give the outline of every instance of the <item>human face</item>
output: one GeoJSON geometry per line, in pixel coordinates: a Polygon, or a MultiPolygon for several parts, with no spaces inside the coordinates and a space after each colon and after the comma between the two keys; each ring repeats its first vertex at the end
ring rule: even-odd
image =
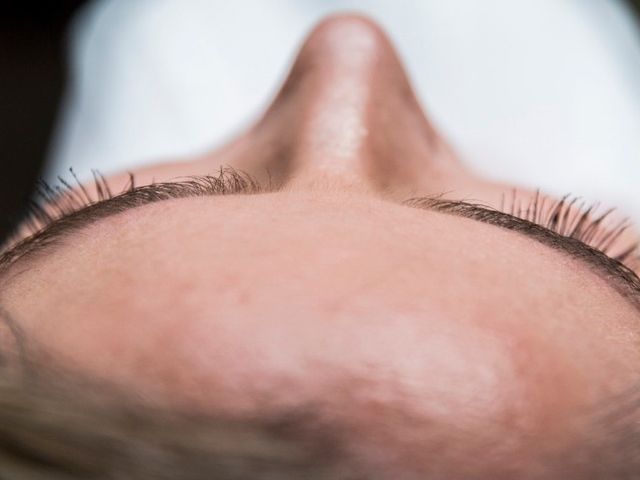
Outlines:
{"type": "MultiPolygon", "coordinates": [[[[242,415],[313,404],[322,417],[346,429],[366,457],[420,471],[435,464],[424,450],[451,440],[452,428],[466,435],[454,448],[471,452],[494,444],[497,458],[522,464],[549,451],[560,451],[586,431],[585,415],[610,397],[631,388],[640,375],[638,292],[634,274],[574,240],[565,240],[543,228],[482,208],[446,202],[465,198],[498,209],[513,187],[488,181],[467,170],[421,110],[391,44],[375,24],[360,18],[342,15],[322,22],[307,39],[283,88],[263,117],[247,132],[223,148],[202,157],[156,165],[136,172],[136,183],[173,182],[180,176],[217,174],[226,165],[253,176],[263,187],[241,185],[248,177],[225,170],[220,176],[135,190],[62,219],[36,250],[27,246],[5,263],[0,300],[5,315],[22,334],[31,358],[130,388],[152,402],[201,411],[242,415]],[[429,200],[406,203],[406,199],[428,196],[429,200]],[[403,415],[420,420],[408,424],[403,415]]],[[[529,219],[552,215],[543,208],[554,201],[520,189],[516,203],[539,206],[529,219]]],[[[557,217],[576,221],[580,214],[568,206],[557,217]]],[[[626,249],[623,237],[607,249],[614,255],[626,249]]],[[[109,178],[111,188],[126,183],[126,175],[109,178]]],[[[5,327],[4,342],[14,341],[5,327]]]]}

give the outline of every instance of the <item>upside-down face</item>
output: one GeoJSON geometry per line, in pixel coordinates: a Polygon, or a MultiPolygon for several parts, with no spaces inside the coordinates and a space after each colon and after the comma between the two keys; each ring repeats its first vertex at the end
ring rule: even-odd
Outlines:
{"type": "Polygon", "coordinates": [[[576,203],[489,181],[467,170],[418,105],[393,47],[376,25],[359,17],[341,16],[322,22],[307,39],[283,88],[264,116],[247,132],[223,148],[199,157],[160,164],[135,172],[135,186],[123,174],[72,190],[43,208],[35,227],[43,230],[4,253],[0,301],[7,323],[0,338],[34,363],[79,373],[135,390],[150,403],[240,416],[313,404],[320,419],[344,429],[358,454],[372,464],[408,475],[439,471],[470,472],[535,473],[539,461],[565,461],[579,444],[612,426],[598,421],[598,409],[612,397],[631,389],[640,376],[640,281],[621,262],[632,260],[629,240],[597,212],[583,212],[576,203]]]}

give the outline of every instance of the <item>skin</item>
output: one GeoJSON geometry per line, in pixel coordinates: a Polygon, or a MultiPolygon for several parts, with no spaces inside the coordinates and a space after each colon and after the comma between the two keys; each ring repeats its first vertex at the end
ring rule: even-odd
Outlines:
{"type": "MultiPolygon", "coordinates": [[[[344,429],[353,440],[353,448],[373,465],[415,473],[450,461],[444,450],[484,455],[483,468],[535,472],[535,459],[571,446],[586,427],[579,414],[634,385],[640,375],[638,312],[593,271],[566,255],[516,233],[455,216],[403,206],[400,201],[419,195],[442,195],[454,199],[473,199],[496,207],[513,187],[482,179],[467,169],[420,109],[392,45],[376,25],[360,17],[342,16],[325,20],[308,37],[283,88],[266,113],[254,126],[222,149],[199,157],[166,162],[135,172],[139,184],[195,174],[213,173],[226,164],[266,181],[266,171],[283,186],[274,193],[168,200],[101,220],[62,242],[51,254],[33,259],[4,281],[1,300],[40,355],[64,367],[135,389],[146,401],[209,412],[243,415],[314,404],[320,420],[344,429]],[[438,437],[452,448],[438,450],[438,437]],[[465,440],[453,442],[457,431],[465,440]]],[[[111,185],[124,185],[124,176],[115,176],[111,185]]],[[[521,189],[523,202],[534,194],[521,189]]]]}

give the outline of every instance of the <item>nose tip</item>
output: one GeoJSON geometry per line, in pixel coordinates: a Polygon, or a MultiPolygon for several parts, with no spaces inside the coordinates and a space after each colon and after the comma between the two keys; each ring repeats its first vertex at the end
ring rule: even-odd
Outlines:
{"type": "Polygon", "coordinates": [[[290,185],[303,185],[328,180],[366,189],[384,189],[401,178],[413,180],[417,175],[406,170],[423,163],[425,155],[432,155],[439,138],[425,117],[415,98],[404,69],[390,40],[380,26],[372,20],[358,15],[343,14],[322,20],[307,37],[281,90],[259,126],[277,136],[287,154],[279,157],[275,170],[282,170],[290,185]]]}
{"type": "Polygon", "coordinates": [[[337,70],[356,71],[372,66],[375,61],[387,56],[392,57],[396,55],[390,40],[380,26],[371,19],[359,15],[349,14],[342,14],[329,17],[321,21],[308,36],[300,52],[292,73],[304,72],[305,68],[316,66],[320,63],[325,72],[337,70]]]}
{"type": "Polygon", "coordinates": [[[354,15],[341,15],[327,18],[318,24],[310,34],[304,44],[280,95],[280,101],[294,103],[300,109],[296,142],[292,155],[292,168],[295,172],[294,178],[307,184],[310,179],[329,176],[352,185],[361,184],[366,174],[366,160],[371,154],[368,147],[368,142],[371,132],[369,109],[375,90],[374,85],[379,79],[378,68],[396,55],[386,35],[378,25],[366,18],[354,15]]]}

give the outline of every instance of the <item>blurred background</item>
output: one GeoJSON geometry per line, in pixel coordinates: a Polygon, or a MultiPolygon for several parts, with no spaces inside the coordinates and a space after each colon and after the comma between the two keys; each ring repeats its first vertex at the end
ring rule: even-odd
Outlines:
{"type": "MultiPolygon", "coordinates": [[[[0,159],[2,166],[0,177],[0,239],[5,237],[12,227],[20,218],[27,198],[31,195],[36,179],[43,174],[55,126],[60,117],[60,108],[68,78],[67,31],[70,22],[86,2],[79,0],[60,0],[49,2],[23,0],[19,2],[3,2],[0,15],[0,159]]],[[[640,0],[626,2],[626,7],[636,15],[640,7],[640,0]]],[[[616,0],[583,0],[587,2],[607,2],[616,0]]],[[[401,2],[393,2],[400,8],[401,2]]]]}
{"type": "Polygon", "coordinates": [[[17,2],[3,2],[0,11],[0,166],[0,239],[4,238],[20,216],[26,200],[31,193],[35,182],[42,170],[62,95],[66,76],[66,28],[73,15],[85,1],[79,0],[59,0],[52,2],[26,0],[17,2]]]}

